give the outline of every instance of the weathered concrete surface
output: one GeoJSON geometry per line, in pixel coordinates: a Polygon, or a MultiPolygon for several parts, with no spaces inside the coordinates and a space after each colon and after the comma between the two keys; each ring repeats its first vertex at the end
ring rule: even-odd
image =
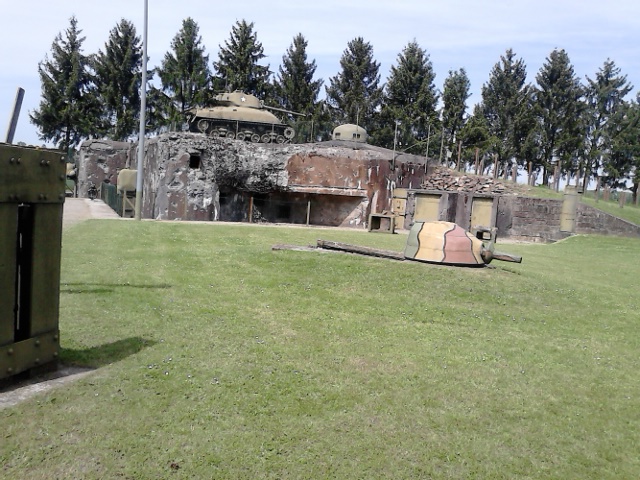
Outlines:
{"type": "Polygon", "coordinates": [[[16,405],[35,396],[80,379],[90,374],[93,370],[84,368],[74,367],[65,367],[49,374],[41,375],[0,390],[0,410],[16,405]]]}
{"type": "MultiPolygon", "coordinates": [[[[264,144],[217,138],[196,133],[181,132],[165,134],[145,142],[143,218],[179,220],[220,220],[247,221],[253,219],[272,221],[280,216],[285,221],[304,216],[317,224],[339,226],[365,226],[369,213],[391,208],[392,191],[396,187],[415,187],[427,176],[424,157],[398,154],[395,160],[391,151],[359,143],[345,142],[331,142],[316,144],[264,144]]],[[[91,141],[82,144],[79,169],[80,193],[85,192],[91,183],[116,182],[118,170],[134,166],[135,145],[91,141]]]]}
{"type": "Polygon", "coordinates": [[[135,168],[135,151],[136,145],[125,142],[115,142],[107,140],[90,140],[83,142],[77,175],[78,187],[78,196],[86,199],[88,189],[92,183],[97,186],[105,181],[116,184],[118,172],[124,168],[131,168],[131,162],[133,158],[133,168],[135,168]],[[91,152],[90,159],[82,159],[83,152],[91,152]]]}
{"type": "Polygon", "coordinates": [[[122,219],[112,209],[101,200],[91,200],[87,198],[66,198],[63,208],[63,228],[68,228],[78,223],[92,218],[113,219],[122,219]]]}

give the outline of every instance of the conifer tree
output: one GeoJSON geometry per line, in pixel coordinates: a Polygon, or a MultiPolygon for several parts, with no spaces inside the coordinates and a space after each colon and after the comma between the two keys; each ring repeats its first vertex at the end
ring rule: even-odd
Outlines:
{"type": "Polygon", "coordinates": [[[323,126],[323,123],[327,120],[323,114],[322,104],[317,100],[323,83],[322,79],[313,80],[317,66],[315,60],[309,62],[306,51],[308,43],[302,34],[298,34],[282,59],[282,64],[279,68],[279,72],[274,83],[274,93],[278,104],[283,108],[291,111],[305,114],[305,117],[289,116],[289,121],[294,124],[296,132],[296,140],[303,141],[315,136],[323,126]]]}
{"type": "Polygon", "coordinates": [[[626,101],[619,107],[613,120],[616,126],[614,135],[612,139],[610,155],[604,166],[604,173],[607,179],[607,184],[613,187],[624,189],[628,188],[627,180],[631,181],[631,189],[633,196],[633,202],[636,203],[640,178],[640,110],[639,97],[634,100],[626,101]]]}
{"type": "Polygon", "coordinates": [[[82,31],[78,27],[78,23],[76,17],[71,17],[69,26],[64,32],[57,35],[52,45],[51,58],[47,56],[38,66],[42,96],[39,107],[30,114],[31,122],[38,127],[40,140],[54,142],[59,148],[66,151],[78,145],[82,140],[90,137],[97,130],[96,119],[100,117],[99,104],[96,99],[95,90],[89,66],[90,60],[83,53],[82,46],[86,37],[81,36],[82,31]]]}
{"type": "Polygon", "coordinates": [[[535,144],[536,143],[537,160],[534,164],[534,168],[543,170],[543,184],[547,185],[549,173],[554,163],[560,161],[565,168],[570,167],[570,163],[575,157],[582,140],[580,118],[584,104],[582,103],[583,89],[566,52],[562,50],[555,49],[550,54],[541,68],[536,77],[537,84],[533,91],[535,99],[534,103],[536,122],[535,144]]]}
{"type": "Polygon", "coordinates": [[[517,59],[512,49],[508,49],[497,64],[492,69],[489,80],[482,88],[482,99],[483,111],[489,132],[497,141],[493,148],[493,153],[498,156],[498,161],[503,169],[508,169],[513,162],[524,163],[524,155],[523,148],[532,127],[533,118],[531,107],[531,88],[526,82],[526,67],[522,59],[517,59]]]}
{"type": "Polygon", "coordinates": [[[587,78],[586,95],[586,109],[583,118],[586,131],[586,139],[584,149],[584,186],[586,187],[590,178],[594,175],[598,175],[610,162],[613,145],[616,136],[619,132],[619,122],[621,118],[618,114],[623,106],[625,97],[634,88],[628,83],[626,75],[621,75],[621,70],[608,58],[596,74],[595,79],[587,78]]]}
{"type": "MultiPolygon", "coordinates": [[[[435,75],[428,53],[414,40],[407,44],[398,56],[396,65],[392,65],[390,75],[386,86],[382,104],[380,125],[373,134],[373,143],[389,148],[393,147],[397,120],[398,126],[397,143],[401,145],[403,150],[414,153],[425,154],[427,135],[435,134],[438,129],[438,121],[436,107],[438,100],[438,94],[434,83],[435,75]]],[[[434,141],[431,146],[436,146],[434,141]]]]}
{"type": "MultiPolygon", "coordinates": [[[[482,104],[476,104],[472,115],[468,118],[460,130],[459,137],[465,147],[468,157],[471,152],[475,168],[476,157],[479,162],[488,159],[487,154],[491,152],[494,146],[497,142],[496,138],[491,136],[483,110],[482,104]]],[[[484,171],[489,167],[489,163],[485,163],[485,167],[477,173],[484,174],[484,171]]]]}
{"type": "Polygon", "coordinates": [[[114,140],[123,141],[136,132],[139,120],[140,104],[140,92],[142,59],[141,40],[136,34],[135,26],[129,21],[122,19],[118,25],[112,29],[104,51],[100,50],[94,58],[95,79],[101,103],[104,109],[104,133],[114,140]]]}
{"type": "Polygon", "coordinates": [[[217,73],[217,87],[223,87],[226,91],[243,90],[264,99],[270,92],[269,78],[271,74],[268,66],[258,64],[265,56],[263,47],[257,38],[257,34],[254,30],[254,23],[247,23],[244,19],[236,22],[232,29],[230,38],[225,42],[225,46],[220,45],[218,62],[214,62],[214,67],[217,73]]]}
{"type": "Polygon", "coordinates": [[[205,47],[199,34],[199,27],[193,19],[188,18],[183,21],[181,30],[176,34],[171,44],[171,52],[166,53],[158,70],[158,74],[162,83],[162,89],[167,95],[170,101],[169,110],[165,114],[167,120],[175,122],[182,122],[186,111],[192,108],[204,105],[210,94],[211,73],[208,66],[209,58],[205,53],[205,47]]]}
{"type": "Polygon", "coordinates": [[[308,43],[302,34],[298,34],[293,40],[293,42],[282,59],[282,64],[279,68],[279,72],[275,81],[275,94],[278,102],[283,108],[298,112],[305,112],[313,110],[317,103],[320,90],[323,83],[323,79],[313,80],[317,66],[315,60],[308,62],[306,50],[308,43]]]}
{"type": "Polygon", "coordinates": [[[445,137],[444,141],[449,151],[454,152],[457,148],[456,144],[462,141],[460,137],[460,133],[465,124],[466,102],[470,95],[470,82],[464,68],[456,71],[449,71],[449,76],[445,79],[443,89],[443,109],[442,114],[443,130],[445,137]]]}
{"type": "Polygon", "coordinates": [[[340,60],[341,70],[338,74],[330,79],[330,85],[326,88],[327,102],[333,112],[334,123],[349,123],[358,124],[371,132],[376,124],[377,110],[382,101],[383,88],[379,86],[380,80],[379,70],[380,64],[373,59],[373,47],[361,37],[350,41],[340,60]]]}

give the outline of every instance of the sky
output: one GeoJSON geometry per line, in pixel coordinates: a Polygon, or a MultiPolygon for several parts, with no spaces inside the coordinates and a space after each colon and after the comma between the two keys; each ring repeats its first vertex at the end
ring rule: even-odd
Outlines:
{"type": "MultiPolygon", "coordinates": [[[[326,85],[340,70],[340,59],[349,41],[360,36],[372,45],[375,59],[380,63],[381,82],[385,82],[402,49],[414,39],[427,52],[436,74],[435,85],[440,91],[449,71],[465,68],[471,84],[468,113],[479,100],[482,85],[488,81],[491,70],[509,47],[527,64],[528,82],[534,83],[536,75],[551,52],[557,48],[566,50],[580,80],[593,79],[607,59],[613,60],[634,87],[631,99],[640,91],[640,2],[636,0],[483,0],[368,0],[293,2],[289,0],[244,0],[238,3],[195,0],[148,0],[148,68],[158,66],[186,18],[191,17],[199,26],[203,44],[211,62],[217,60],[219,47],[229,39],[232,27],[240,20],[251,22],[267,57],[261,62],[277,72],[283,56],[297,34],[302,33],[308,42],[307,57],[317,63],[316,78],[323,78],[326,85]]],[[[18,87],[24,88],[25,93],[14,141],[44,146],[28,114],[38,108],[41,98],[38,64],[49,56],[54,39],[68,28],[70,18],[75,15],[85,40],[83,46],[85,56],[104,49],[110,32],[123,18],[133,22],[141,38],[144,32],[144,0],[112,0],[101,2],[70,0],[0,0],[0,142],[5,140],[18,87]]]]}

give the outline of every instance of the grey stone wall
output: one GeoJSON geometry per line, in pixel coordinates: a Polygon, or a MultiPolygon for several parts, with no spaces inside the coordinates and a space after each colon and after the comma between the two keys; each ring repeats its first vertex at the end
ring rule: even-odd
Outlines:
{"type": "Polygon", "coordinates": [[[498,202],[498,207],[496,221],[496,226],[498,230],[498,237],[507,237],[530,241],[545,241],[558,240],[568,235],[560,232],[560,217],[562,210],[562,201],[527,197],[499,197],[498,202]]]}
{"type": "Polygon", "coordinates": [[[640,226],[601,211],[591,206],[579,203],[578,205],[576,219],[576,233],[587,234],[602,234],[603,232],[622,236],[640,237],[640,226]]]}
{"type": "MultiPolygon", "coordinates": [[[[509,195],[494,197],[495,224],[490,227],[497,227],[497,237],[536,242],[557,241],[573,233],[561,231],[562,200],[546,199],[509,195]]],[[[640,237],[640,226],[631,223],[579,202],[576,210],[574,234],[595,234],[640,237]]],[[[471,204],[475,196],[468,193],[439,192],[419,190],[408,192],[404,229],[410,229],[415,211],[415,195],[420,193],[441,194],[439,205],[438,220],[454,222],[466,229],[470,227],[469,221],[471,204]]]]}
{"type": "MultiPolygon", "coordinates": [[[[500,197],[498,201],[498,215],[497,220],[498,236],[534,241],[552,241],[564,238],[571,234],[560,231],[561,214],[563,201],[559,200],[532,198],[527,197],[500,197]]],[[[604,212],[585,204],[578,203],[577,207],[575,229],[574,234],[597,234],[640,237],[640,226],[631,223],[604,212]]]]}

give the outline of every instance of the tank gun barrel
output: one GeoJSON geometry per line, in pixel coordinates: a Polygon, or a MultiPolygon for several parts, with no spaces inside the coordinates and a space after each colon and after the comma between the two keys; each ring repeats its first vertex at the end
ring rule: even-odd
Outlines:
{"type": "Polygon", "coordinates": [[[294,115],[306,117],[306,114],[297,112],[290,111],[282,108],[269,106],[263,104],[263,107],[266,109],[280,112],[294,115]]]}
{"type": "Polygon", "coordinates": [[[492,254],[492,259],[497,260],[516,263],[521,263],[522,261],[522,257],[520,256],[507,253],[498,251],[493,251],[492,254]]]}

